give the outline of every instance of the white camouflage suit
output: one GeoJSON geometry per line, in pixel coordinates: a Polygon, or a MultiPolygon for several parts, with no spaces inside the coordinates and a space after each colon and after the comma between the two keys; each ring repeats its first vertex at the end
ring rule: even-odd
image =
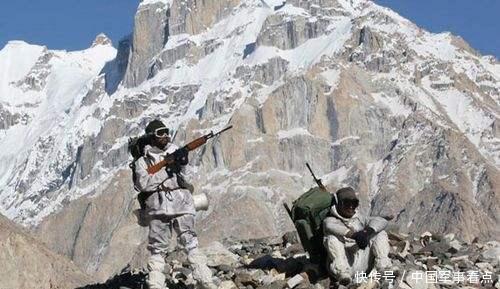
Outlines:
{"type": "Polygon", "coordinates": [[[156,191],[163,186],[163,190],[154,193],[146,199],[146,212],[150,218],[148,241],[148,249],[151,254],[148,263],[149,272],[147,282],[150,289],[165,289],[165,277],[164,273],[165,259],[174,230],[179,242],[187,252],[189,261],[193,270],[193,278],[204,288],[215,288],[212,282],[212,274],[206,263],[206,257],[198,250],[198,239],[194,231],[195,211],[192,194],[188,189],[179,188],[186,183],[181,172],[170,177],[164,168],[151,176],[146,170],[148,166],[160,162],[166,154],[174,152],[178,147],[170,142],[164,151],[154,146],[145,145],[145,155],[136,161],[136,187],[141,191],[147,192],[156,191]]]}
{"type": "Polygon", "coordinates": [[[384,230],[388,223],[384,218],[364,216],[358,212],[351,218],[345,218],[339,215],[336,206],[332,206],[330,210],[332,216],[326,218],[323,223],[324,235],[324,245],[328,253],[328,263],[330,272],[336,277],[343,275],[349,275],[352,280],[357,272],[366,272],[372,259],[376,269],[381,269],[389,268],[392,264],[388,256],[390,248],[387,234],[384,230]],[[368,226],[375,231],[376,235],[371,238],[368,245],[365,249],[360,249],[354,240],[345,236],[350,232],[360,232],[368,226]]]}

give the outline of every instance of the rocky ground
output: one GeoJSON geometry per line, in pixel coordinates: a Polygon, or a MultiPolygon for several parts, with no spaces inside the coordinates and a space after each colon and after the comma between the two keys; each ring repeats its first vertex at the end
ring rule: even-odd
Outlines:
{"type": "Polygon", "coordinates": [[[0,214],[0,289],[12,289],[16,288],[23,289],[66,289],[73,288],[87,284],[94,279],[84,273],[72,262],[64,256],[55,253],[49,249],[41,242],[35,238],[26,230],[17,225],[0,214]]]}
{"type": "MultiPolygon", "coordinates": [[[[375,273],[366,277],[359,275],[357,284],[351,284],[349,288],[500,288],[499,276],[500,270],[500,242],[494,241],[482,243],[476,241],[466,243],[456,238],[454,234],[438,235],[426,232],[420,236],[414,236],[390,232],[391,258],[399,272],[388,271],[375,273]]],[[[212,270],[219,288],[224,289],[242,288],[249,289],[259,288],[264,289],[273,289],[292,288],[301,289],[346,288],[329,279],[324,273],[320,273],[314,265],[310,263],[297,238],[296,233],[286,233],[282,238],[253,240],[241,242],[227,240],[222,243],[214,242],[203,249],[208,258],[208,265],[212,270]]],[[[184,253],[180,250],[176,250],[167,257],[168,288],[195,288],[191,272],[184,253]]],[[[143,270],[125,268],[122,273],[104,283],[85,286],[80,289],[102,289],[106,288],[133,289],[147,288],[144,282],[146,274],[143,270]]]]}

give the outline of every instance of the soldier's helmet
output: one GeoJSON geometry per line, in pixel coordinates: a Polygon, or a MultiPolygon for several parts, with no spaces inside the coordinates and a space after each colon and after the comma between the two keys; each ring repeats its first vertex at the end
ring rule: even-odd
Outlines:
{"type": "Polygon", "coordinates": [[[153,135],[154,135],[158,137],[164,137],[169,135],[169,130],[163,122],[157,119],[153,120],[154,121],[149,122],[145,129],[146,134],[153,135]]]}

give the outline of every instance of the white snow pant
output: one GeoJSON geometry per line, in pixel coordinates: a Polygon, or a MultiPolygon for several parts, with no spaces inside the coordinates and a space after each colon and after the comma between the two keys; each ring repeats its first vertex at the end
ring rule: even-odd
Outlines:
{"type": "Polygon", "coordinates": [[[349,275],[353,279],[356,273],[366,272],[369,268],[369,264],[373,257],[375,268],[380,270],[391,266],[391,261],[388,257],[390,247],[386,231],[382,231],[369,240],[369,245],[363,250],[359,249],[357,245],[351,246],[349,247],[335,236],[331,235],[326,236],[324,240],[324,244],[328,253],[329,270],[335,278],[341,275],[349,275]]]}
{"type": "Polygon", "coordinates": [[[165,281],[166,278],[164,274],[165,262],[165,257],[168,251],[173,232],[175,230],[179,242],[187,252],[188,256],[188,260],[193,270],[193,278],[203,286],[209,286],[212,282],[212,274],[206,263],[206,257],[198,250],[198,240],[194,230],[194,215],[187,214],[174,217],[155,217],[151,220],[149,225],[148,248],[151,254],[148,263],[149,275],[148,273],[147,283],[150,289],[165,289],[165,281]]]}

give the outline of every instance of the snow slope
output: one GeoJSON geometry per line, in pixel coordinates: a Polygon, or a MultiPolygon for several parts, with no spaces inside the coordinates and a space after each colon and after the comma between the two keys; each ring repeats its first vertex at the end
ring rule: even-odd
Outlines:
{"type": "MultiPolygon", "coordinates": [[[[0,169],[0,194],[2,201],[2,213],[11,216],[19,211],[10,205],[19,197],[19,184],[13,185],[13,176],[17,174],[27,178],[32,178],[36,175],[37,180],[30,185],[30,191],[39,192],[40,188],[48,185],[52,182],[50,173],[43,167],[50,166],[50,159],[56,159],[72,157],[58,154],[57,145],[67,146],[65,135],[70,135],[78,124],[74,122],[75,116],[81,111],[71,111],[88,91],[93,80],[103,68],[104,64],[115,58],[116,50],[110,45],[100,45],[81,51],[68,52],[64,51],[51,51],[43,47],[16,41],[8,43],[0,52],[0,102],[2,110],[12,115],[22,115],[22,121],[13,124],[0,134],[0,158],[2,165],[0,169]],[[43,155],[45,159],[37,159],[35,155],[43,155]],[[33,150],[37,146],[39,151],[33,150]],[[35,84],[40,83],[40,88],[35,84]],[[52,137],[57,134],[57,138],[52,137]]],[[[84,126],[80,128],[83,132],[93,129],[80,122],[84,126]]],[[[34,205],[29,201],[21,206],[22,208],[34,205]]]]}

